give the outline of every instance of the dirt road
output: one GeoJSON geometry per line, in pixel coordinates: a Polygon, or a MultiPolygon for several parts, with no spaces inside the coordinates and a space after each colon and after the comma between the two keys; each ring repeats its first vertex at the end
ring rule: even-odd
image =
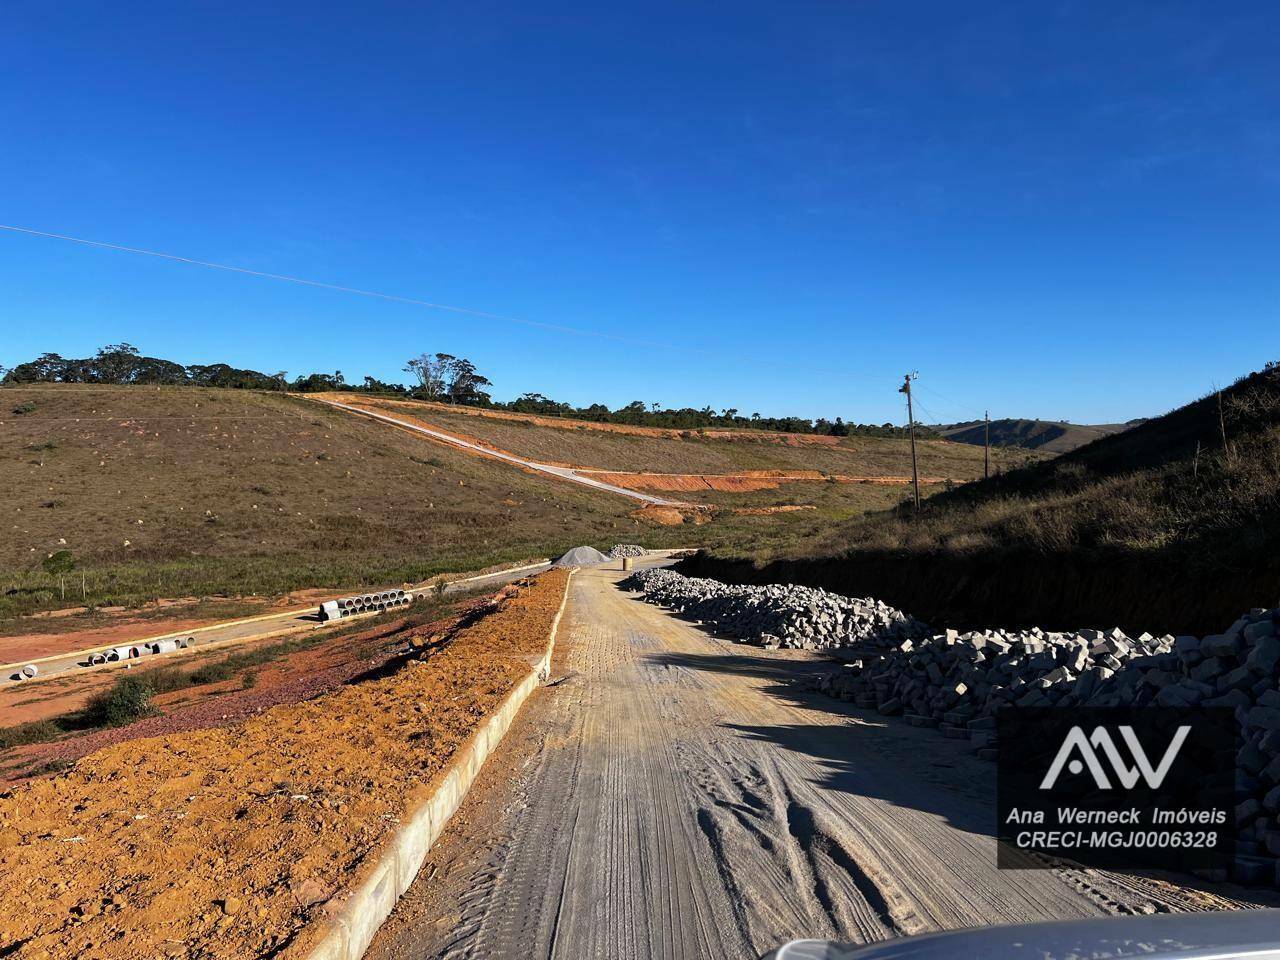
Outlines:
{"type": "Polygon", "coordinates": [[[312,397],[307,397],[314,401],[388,423],[481,455],[501,460],[526,469],[539,472],[607,492],[621,495],[646,504],[665,506],[682,506],[682,503],[619,486],[588,476],[588,472],[526,459],[511,453],[468,441],[447,433],[350,404],[312,397]]]}
{"type": "Polygon", "coordinates": [[[556,668],[568,679],[536,694],[517,726],[368,955],[375,959],[434,957],[746,958],[800,935],[863,941],[983,923],[1230,906],[1233,901],[1155,881],[1092,872],[995,870],[987,801],[994,770],[929,731],[884,722],[831,699],[799,692],[788,681],[816,664],[806,653],[764,651],[717,640],[616,589],[617,571],[583,570],[575,579],[561,637],[565,652],[556,668]]]}

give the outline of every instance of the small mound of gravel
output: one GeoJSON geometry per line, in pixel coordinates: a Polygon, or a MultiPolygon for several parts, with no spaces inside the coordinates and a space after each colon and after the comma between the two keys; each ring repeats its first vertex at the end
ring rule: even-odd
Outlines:
{"type": "Polygon", "coordinates": [[[633,558],[646,556],[648,552],[644,547],[633,544],[617,544],[610,549],[608,556],[613,559],[618,559],[630,557],[633,558]]]}
{"type": "Polygon", "coordinates": [[[878,600],[853,598],[818,589],[795,585],[750,586],[725,584],[714,580],[686,577],[665,567],[639,571],[621,584],[627,589],[644,592],[646,601],[659,604],[696,619],[721,633],[769,648],[825,649],[854,646],[880,650],[907,639],[928,636],[928,626],[878,600]]]}
{"type": "Polygon", "coordinates": [[[578,546],[568,551],[555,562],[554,566],[562,568],[577,567],[597,565],[607,562],[609,558],[594,548],[587,546],[578,546]]]}

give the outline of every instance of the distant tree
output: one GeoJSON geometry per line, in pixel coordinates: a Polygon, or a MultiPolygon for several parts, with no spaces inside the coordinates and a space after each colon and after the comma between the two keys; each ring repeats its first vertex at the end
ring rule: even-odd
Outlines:
{"type": "Polygon", "coordinates": [[[493,386],[490,380],[479,374],[475,367],[468,359],[449,357],[447,396],[450,402],[465,405],[484,405],[490,402],[490,395],[484,388],[493,386]]]}
{"type": "Polygon", "coordinates": [[[6,383],[20,383],[53,382],[61,380],[67,361],[57,353],[44,353],[35,360],[19,364],[10,370],[4,378],[6,383]]]}
{"type": "Polygon", "coordinates": [[[138,349],[129,343],[122,342],[105,346],[99,349],[92,362],[91,373],[94,382],[110,384],[125,384],[134,382],[142,364],[138,349]]]}
{"type": "Polygon", "coordinates": [[[136,362],[131,382],[139,384],[156,385],[172,385],[183,384],[187,382],[187,376],[185,368],[181,365],[171,361],[149,357],[140,357],[136,362]]]}
{"type": "Polygon", "coordinates": [[[449,363],[453,358],[446,354],[431,355],[424,353],[407,362],[404,371],[412,374],[418,382],[418,389],[414,391],[414,395],[424,400],[441,400],[445,395],[448,384],[449,363]]]}
{"type": "Polygon", "coordinates": [[[370,393],[403,395],[408,392],[402,384],[384,382],[367,375],[363,379],[363,386],[357,389],[370,393]]]}

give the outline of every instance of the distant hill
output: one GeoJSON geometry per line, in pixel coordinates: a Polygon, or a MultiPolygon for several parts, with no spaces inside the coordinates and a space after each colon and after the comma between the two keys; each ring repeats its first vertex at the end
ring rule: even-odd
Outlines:
{"type": "Polygon", "coordinates": [[[806,583],[856,595],[873,595],[932,623],[950,626],[1042,626],[1048,629],[1121,626],[1128,630],[1203,634],[1224,630],[1244,610],[1280,604],[1280,363],[1273,363],[1226,389],[1062,455],[929,497],[919,515],[906,508],[833,525],[783,561],[759,567],[757,555],[710,557],[690,573],[740,580],[806,583]]]}
{"type": "MultiPolygon", "coordinates": [[[[993,446],[1033,449],[1048,453],[1067,453],[1100,438],[1126,430],[1143,422],[1139,419],[1119,424],[1078,424],[1030,419],[1006,419],[990,421],[990,441],[993,446]]],[[[984,443],[984,421],[970,421],[956,424],[936,426],[931,428],[950,441],[979,445],[984,443]]]]}

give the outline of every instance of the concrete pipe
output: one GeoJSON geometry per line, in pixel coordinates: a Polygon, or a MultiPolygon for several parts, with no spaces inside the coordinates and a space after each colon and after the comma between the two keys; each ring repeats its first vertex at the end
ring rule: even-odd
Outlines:
{"type": "Polygon", "coordinates": [[[20,673],[23,678],[34,678],[39,672],[38,667],[34,664],[27,664],[21,668],[20,673]]]}
{"type": "Polygon", "coordinates": [[[130,647],[117,647],[107,651],[107,660],[111,662],[115,662],[129,659],[130,655],[130,647]]]}
{"type": "Polygon", "coordinates": [[[404,597],[407,603],[412,603],[416,598],[416,594],[409,592],[405,592],[404,597]]]}
{"type": "Polygon", "coordinates": [[[194,647],[197,642],[195,636],[190,636],[178,642],[179,646],[184,649],[187,648],[194,647]]]}
{"type": "Polygon", "coordinates": [[[152,654],[157,654],[169,652],[178,648],[177,641],[172,639],[163,639],[152,643],[148,645],[152,654]]]}
{"type": "Polygon", "coordinates": [[[100,665],[107,662],[107,658],[106,654],[100,652],[91,654],[89,658],[89,665],[93,666],[100,665]]]}
{"type": "Polygon", "coordinates": [[[340,614],[340,607],[338,602],[332,601],[328,601],[321,604],[319,608],[319,615],[320,619],[326,621],[339,618],[340,614]]]}

